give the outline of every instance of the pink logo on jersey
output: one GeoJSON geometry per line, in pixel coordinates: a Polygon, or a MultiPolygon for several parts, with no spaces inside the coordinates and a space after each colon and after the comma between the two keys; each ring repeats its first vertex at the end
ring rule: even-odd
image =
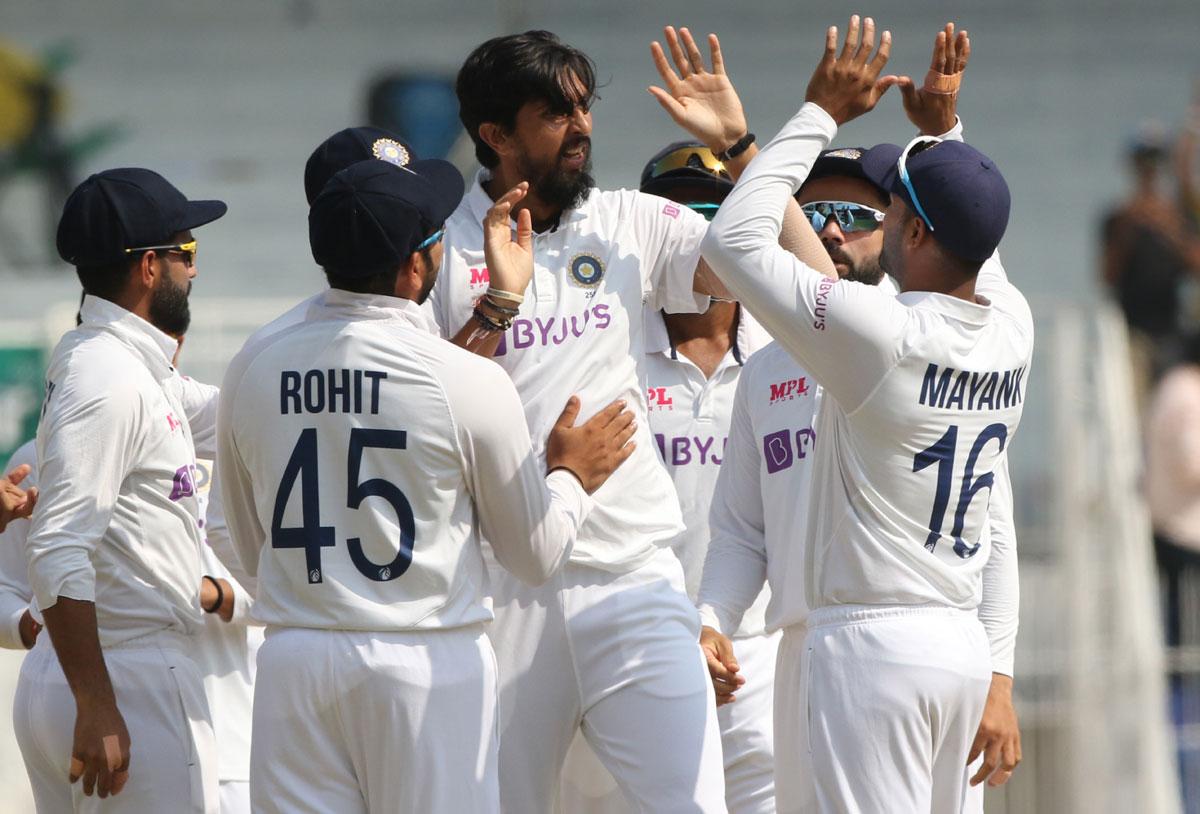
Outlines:
{"type": "Polygon", "coordinates": [[[650,409],[673,409],[673,398],[667,395],[668,387],[651,387],[647,389],[648,399],[648,405],[650,409]]]}
{"type": "Polygon", "coordinates": [[[490,284],[490,275],[487,267],[473,267],[469,269],[470,275],[470,285],[473,287],[490,284]]]}
{"type": "Polygon", "coordinates": [[[770,397],[769,404],[773,405],[779,402],[791,400],[799,396],[807,395],[809,391],[806,381],[806,376],[770,384],[770,397]]]}
{"type": "Polygon", "coordinates": [[[681,211],[679,207],[671,202],[664,205],[662,213],[672,218],[677,219],[681,211]]]}
{"type": "Polygon", "coordinates": [[[173,432],[182,426],[181,422],[176,419],[172,413],[168,412],[166,417],[168,422],[170,432],[173,432]]]}
{"type": "Polygon", "coordinates": [[[177,501],[185,497],[195,496],[195,481],[192,464],[178,468],[174,475],[172,491],[170,497],[170,501],[177,501]]]}

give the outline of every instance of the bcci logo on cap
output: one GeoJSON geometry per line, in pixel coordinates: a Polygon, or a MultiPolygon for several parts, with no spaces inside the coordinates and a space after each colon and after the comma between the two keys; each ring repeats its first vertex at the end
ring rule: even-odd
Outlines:
{"type": "Polygon", "coordinates": [[[573,257],[570,264],[570,273],[575,282],[584,287],[594,287],[598,285],[604,276],[604,265],[596,256],[588,254],[578,254],[573,257]]]}
{"type": "Polygon", "coordinates": [[[409,151],[397,141],[387,138],[378,138],[372,145],[372,153],[377,159],[391,163],[399,167],[405,167],[410,161],[409,151]]]}
{"type": "Polygon", "coordinates": [[[864,152],[857,148],[843,148],[830,151],[822,156],[828,158],[838,158],[854,160],[860,160],[864,152]]]}

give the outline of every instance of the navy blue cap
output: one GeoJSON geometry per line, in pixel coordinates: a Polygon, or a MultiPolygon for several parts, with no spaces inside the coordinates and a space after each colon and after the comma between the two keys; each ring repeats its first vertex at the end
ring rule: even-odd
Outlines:
{"type": "Polygon", "coordinates": [[[639,188],[641,192],[656,195],[685,203],[691,200],[720,202],[732,191],[734,183],[729,173],[705,145],[694,141],[678,141],[670,144],[655,154],[642,169],[639,188]],[[671,163],[679,165],[662,171],[658,166],[663,160],[676,153],[671,163]]]}
{"type": "Polygon", "coordinates": [[[863,163],[864,172],[879,186],[900,197],[919,216],[918,209],[923,209],[935,239],[950,252],[967,261],[981,263],[989,258],[999,245],[1008,224],[1011,202],[1008,186],[995,164],[983,153],[960,141],[941,141],[910,155],[906,163],[909,178],[920,204],[918,208],[899,177],[897,162],[902,150],[893,144],[887,152],[874,148],[863,163]]]}
{"type": "Polygon", "coordinates": [[[441,228],[462,199],[465,189],[463,178],[453,164],[438,159],[414,162],[401,168],[387,162],[371,159],[355,164],[335,174],[314,201],[309,214],[310,247],[315,261],[321,266],[347,276],[369,276],[393,269],[407,260],[420,243],[441,228]]]}
{"type": "Polygon", "coordinates": [[[363,126],[346,128],[330,136],[317,147],[306,162],[304,177],[305,195],[310,206],[334,174],[358,162],[374,158],[403,167],[417,160],[417,155],[410,145],[394,133],[377,127],[363,126]]]}
{"type": "Polygon", "coordinates": [[[67,199],[58,226],[56,242],[59,255],[68,263],[78,267],[101,266],[117,262],[126,257],[125,249],[166,244],[174,234],[192,229],[220,218],[228,211],[225,202],[214,200],[191,201],[157,172],[141,168],[116,168],[92,175],[76,187],[67,199]]]}
{"type": "Polygon", "coordinates": [[[876,164],[895,164],[901,153],[901,149],[891,144],[884,143],[871,148],[855,147],[833,148],[821,152],[815,162],[801,189],[810,182],[825,177],[848,177],[861,179],[875,186],[886,198],[890,196],[890,190],[879,185],[865,170],[864,165],[869,162],[876,164]]]}

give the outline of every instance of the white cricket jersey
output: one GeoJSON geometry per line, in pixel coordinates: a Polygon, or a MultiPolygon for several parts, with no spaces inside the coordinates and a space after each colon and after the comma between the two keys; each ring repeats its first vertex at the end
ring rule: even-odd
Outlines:
{"type": "MultiPolygon", "coordinates": [[[[564,212],[557,227],[534,236],[534,274],[518,316],[503,338],[494,358],[507,371],[519,393],[539,460],[543,460],[546,436],[571,395],[580,396],[582,422],[618,398],[625,399],[638,421],[635,452],[593,496],[595,506],[581,530],[571,560],[613,571],[627,571],[650,559],[657,546],[668,544],[683,528],[672,483],[660,464],[646,418],[644,307],[680,313],[702,310],[709,300],[691,291],[706,221],[692,210],[657,197],[630,190],[593,191],[580,207],[564,212]]],[[[471,317],[475,302],[489,287],[484,257],[482,222],[492,202],[480,183],[487,175],[481,172],[446,226],[445,260],[431,300],[438,325],[445,336],[454,336],[471,317]]]]}
{"type": "Polygon", "coordinates": [[[432,335],[418,305],[407,300],[329,290],[309,308],[303,321],[244,348],[230,365],[221,395],[219,444],[220,484],[225,519],[243,565],[258,580],[254,617],[265,624],[347,630],[389,631],[462,626],[490,620],[479,536],[485,533],[500,563],[531,583],[545,580],[565,557],[591,502],[575,478],[562,470],[543,477],[544,465],[533,456],[518,397],[500,367],[432,335]]]}
{"type": "MultiPolygon", "coordinates": [[[[709,512],[719,472],[726,455],[731,409],[743,364],[764,343],[765,335],[749,315],[741,313],[735,343],[709,378],[689,359],[672,347],[662,312],[646,312],[647,345],[647,397],[650,427],[659,453],[675,485],[686,529],[670,544],[683,566],[687,593],[694,601],[697,597],[710,537],[709,512]]],[[[769,595],[764,590],[737,630],[739,636],[761,635],[764,631],[763,616],[769,595]]]]}
{"type": "Polygon", "coordinates": [[[37,434],[41,492],[27,543],[29,575],[38,608],[52,607],[60,596],[95,603],[101,646],[107,646],[165,629],[191,634],[201,620],[198,602],[200,534],[194,484],[195,458],[187,407],[203,406],[184,397],[191,391],[170,364],[178,343],[139,317],[107,300],[87,295],[81,308],[82,325],[66,334],[54,350],[47,373],[45,401],[37,434]]]}
{"type": "MultiPolygon", "coordinates": [[[[27,573],[25,546],[31,522],[29,518],[19,518],[9,522],[4,531],[0,533],[0,648],[11,649],[25,649],[20,636],[19,624],[32,599],[27,573]]],[[[37,474],[35,442],[30,440],[16,450],[9,459],[0,475],[6,474],[16,467],[28,463],[33,469],[21,483],[21,488],[27,489],[37,485],[37,474]]]]}
{"type": "Polygon", "coordinates": [[[813,608],[834,604],[939,604],[974,610],[979,604],[986,541],[983,532],[994,473],[1019,424],[1033,343],[1033,321],[1025,298],[1009,283],[996,257],[984,264],[977,281],[978,303],[935,293],[911,291],[894,297],[869,285],[827,279],[780,248],[776,242],[785,204],[837,129],[832,119],[816,105],[807,103],[753,162],[716,217],[704,242],[705,258],[735,295],[824,388],[807,535],[806,594],[813,608]]]}

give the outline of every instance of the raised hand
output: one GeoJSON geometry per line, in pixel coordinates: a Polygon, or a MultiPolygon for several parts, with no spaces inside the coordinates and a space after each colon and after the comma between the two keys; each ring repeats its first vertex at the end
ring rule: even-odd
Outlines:
{"type": "Polygon", "coordinates": [[[5,476],[0,476],[0,531],[3,531],[9,521],[16,519],[29,517],[36,505],[38,491],[35,486],[27,490],[20,488],[19,484],[27,477],[31,470],[30,466],[26,464],[15,468],[5,476]]]}
{"type": "Polygon", "coordinates": [[[483,222],[485,260],[488,268],[490,288],[523,295],[532,277],[533,271],[533,259],[531,214],[528,209],[522,209],[517,213],[516,236],[514,240],[511,222],[512,209],[525,197],[529,188],[528,182],[521,182],[499,198],[489,210],[483,222]]]}
{"type": "Polygon", "coordinates": [[[869,17],[860,25],[859,15],[851,17],[841,54],[837,53],[838,29],[833,25],[827,30],[824,54],[808,85],[805,100],[816,104],[826,111],[839,126],[871,110],[885,91],[900,80],[893,75],[879,77],[887,62],[891,46],[891,32],[883,31],[879,46],[875,51],[875,22],[869,17]]]}
{"type": "Polygon", "coordinates": [[[955,34],[955,24],[949,21],[935,39],[930,68],[921,87],[917,87],[913,79],[907,75],[899,77],[897,84],[901,92],[905,112],[911,122],[925,135],[940,135],[952,129],[956,122],[957,97],[962,78],[970,56],[970,41],[966,29],[955,34]]]}
{"type": "Polygon", "coordinates": [[[680,28],[678,34],[672,26],[666,26],[663,31],[678,73],[668,61],[662,46],[656,41],[650,45],[653,60],[666,89],[651,85],[648,90],[679,125],[715,153],[723,152],[747,134],[747,125],[740,99],[726,73],[718,39],[714,33],[708,35],[711,65],[711,71],[705,68],[703,56],[687,28],[680,28]]]}

